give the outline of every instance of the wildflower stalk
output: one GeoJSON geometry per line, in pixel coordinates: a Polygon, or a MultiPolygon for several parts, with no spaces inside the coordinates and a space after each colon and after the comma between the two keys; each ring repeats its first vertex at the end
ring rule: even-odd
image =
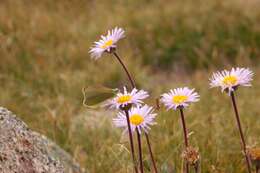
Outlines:
{"type": "Polygon", "coordinates": [[[130,126],[130,122],[129,115],[128,111],[125,111],[125,113],[127,121],[128,131],[130,143],[131,152],[132,156],[132,158],[134,165],[135,173],[138,173],[138,169],[136,165],[136,161],[135,156],[134,147],[133,138],[132,131],[130,126]]]}
{"type": "Polygon", "coordinates": [[[113,52],[113,54],[117,59],[122,66],[127,75],[132,87],[135,88],[135,84],[133,79],[130,74],[123,62],[116,52],[113,52]]]}
{"type": "Polygon", "coordinates": [[[150,143],[149,137],[147,133],[145,133],[145,135],[148,147],[151,158],[154,168],[155,173],[159,173],[158,172],[155,160],[152,153],[152,149],[150,143]]]}
{"type": "MultiPolygon", "coordinates": [[[[183,128],[184,136],[185,148],[189,147],[188,146],[188,141],[187,130],[184,116],[183,109],[184,108],[179,108],[181,116],[181,120],[183,128]]],[[[189,173],[189,166],[187,160],[186,163],[186,173],[189,173]]]]}
{"type": "MultiPolygon", "coordinates": [[[[128,78],[131,84],[132,88],[135,88],[136,86],[134,81],[125,65],[117,53],[114,50],[113,54],[117,59],[122,66],[124,70],[125,71],[128,78]]],[[[149,150],[150,156],[152,160],[154,169],[155,171],[155,173],[158,173],[156,164],[154,158],[153,153],[151,148],[151,144],[150,143],[148,134],[145,132],[146,139],[149,150]]]]}
{"type": "Polygon", "coordinates": [[[199,173],[199,163],[195,165],[194,166],[195,173],[199,173]]]}
{"type": "Polygon", "coordinates": [[[239,131],[242,144],[242,146],[244,153],[247,165],[248,173],[251,173],[251,169],[249,160],[246,149],[246,145],[244,135],[243,133],[241,124],[239,115],[236,103],[235,96],[234,92],[232,90],[231,94],[231,98],[234,110],[237,123],[237,124],[239,131]]]}
{"type": "Polygon", "coordinates": [[[155,103],[156,101],[155,105],[156,103],[156,110],[160,110],[160,98],[156,98],[155,103]]]}
{"type": "Polygon", "coordinates": [[[142,147],[141,140],[141,136],[138,130],[136,128],[137,135],[138,145],[139,153],[139,157],[140,171],[142,173],[144,172],[143,166],[142,155],[142,147]]]}

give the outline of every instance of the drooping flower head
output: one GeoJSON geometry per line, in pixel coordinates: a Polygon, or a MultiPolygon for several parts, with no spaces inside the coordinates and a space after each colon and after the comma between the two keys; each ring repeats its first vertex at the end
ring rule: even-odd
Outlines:
{"type": "Polygon", "coordinates": [[[239,86],[251,86],[250,82],[252,81],[253,73],[250,69],[246,68],[232,68],[231,71],[225,70],[224,70],[220,72],[213,73],[212,77],[210,80],[210,84],[211,88],[214,87],[221,87],[222,92],[225,91],[226,91],[229,93],[233,91],[239,86]]]}
{"type": "Polygon", "coordinates": [[[142,106],[140,105],[144,102],[143,101],[141,101],[149,96],[147,92],[143,90],[138,90],[135,88],[130,92],[127,91],[126,87],[124,87],[124,91],[121,93],[122,92],[117,93],[116,97],[109,101],[107,105],[111,108],[115,108],[119,109],[120,108],[124,108],[124,107],[129,105],[134,106],[142,106]]]}
{"type": "MultiPolygon", "coordinates": [[[[149,129],[150,131],[150,126],[156,124],[156,123],[154,120],[157,114],[152,112],[154,111],[153,108],[147,105],[145,105],[141,107],[132,107],[129,111],[129,117],[131,130],[134,132],[137,129],[140,134],[143,129],[147,134],[149,129]]],[[[114,118],[113,120],[114,124],[118,127],[126,128],[125,130],[127,130],[127,122],[126,116],[124,112],[119,112],[117,118],[114,118]]]]}
{"type": "Polygon", "coordinates": [[[170,90],[170,92],[166,93],[163,94],[161,100],[164,105],[165,105],[168,110],[170,109],[174,109],[175,110],[178,108],[183,108],[188,106],[190,104],[188,103],[196,102],[199,100],[199,96],[197,92],[194,92],[194,89],[190,89],[187,87],[183,87],[185,88],[177,88],[173,90],[170,90]]]}
{"type": "Polygon", "coordinates": [[[116,43],[121,39],[125,37],[125,31],[121,28],[115,27],[117,28],[112,29],[111,31],[109,30],[106,36],[104,36],[102,35],[100,40],[94,43],[94,44],[91,48],[89,52],[91,54],[91,58],[96,59],[96,60],[100,58],[104,52],[106,52],[111,53],[116,47],[116,43]]]}

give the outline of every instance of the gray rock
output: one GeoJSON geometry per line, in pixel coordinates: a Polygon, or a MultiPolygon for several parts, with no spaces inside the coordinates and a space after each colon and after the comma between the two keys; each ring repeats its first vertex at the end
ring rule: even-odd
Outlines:
{"type": "Polygon", "coordinates": [[[54,143],[42,135],[29,129],[27,125],[8,110],[4,108],[0,107],[0,173],[83,173],[78,164],[71,158],[69,154],[60,148],[54,143]]]}

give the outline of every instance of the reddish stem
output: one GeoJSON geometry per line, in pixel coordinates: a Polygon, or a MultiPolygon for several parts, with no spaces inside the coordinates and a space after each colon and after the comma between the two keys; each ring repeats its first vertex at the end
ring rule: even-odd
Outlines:
{"type": "Polygon", "coordinates": [[[151,146],[148,134],[146,132],[145,135],[148,147],[150,154],[151,159],[152,161],[155,173],[159,173],[158,172],[155,160],[153,155],[151,146]]]}
{"type": "Polygon", "coordinates": [[[199,173],[199,163],[199,162],[195,164],[197,165],[194,165],[194,167],[195,173],[199,173]]]}
{"type": "Polygon", "coordinates": [[[144,171],[142,157],[142,147],[141,140],[141,136],[137,129],[136,128],[137,136],[138,143],[139,155],[140,168],[140,172],[143,173],[144,171]]]}
{"type": "MultiPolygon", "coordinates": [[[[113,52],[113,54],[117,59],[122,66],[124,70],[125,71],[128,78],[131,84],[132,88],[136,88],[135,82],[134,81],[132,77],[127,69],[125,65],[119,56],[116,52],[113,52]]],[[[153,154],[150,143],[148,133],[146,136],[146,140],[148,145],[150,156],[152,160],[154,169],[155,169],[155,172],[157,173],[157,169],[156,164],[154,160],[153,154]]]]}
{"type": "Polygon", "coordinates": [[[231,95],[232,103],[234,110],[237,123],[237,124],[239,131],[241,140],[242,146],[244,153],[247,165],[248,173],[251,173],[251,169],[249,160],[246,149],[246,145],[244,135],[243,133],[241,124],[239,115],[236,103],[234,92],[232,90],[231,95]]]}
{"type": "Polygon", "coordinates": [[[128,78],[133,88],[135,88],[135,84],[133,79],[130,74],[123,62],[120,58],[116,52],[113,52],[114,55],[122,66],[127,75],[128,78]]]}
{"type": "Polygon", "coordinates": [[[133,162],[135,171],[135,173],[138,173],[138,169],[136,165],[136,161],[135,157],[134,146],[132,132],[130,125],[129,115],[128,111],[125,111],[126,119],[127,119],[127,123],[129,135],[130,145],[132,157],[133,162]]]}
{"type": "MultiPolygon", "coordinates": [[[[183,111],[183,108],[179,108],[181,116],[181,120],[183,128],[184,136],[185,147],[187,150],[188,145],[188,141],[187,130],[186,126],[185,119],[183,111]]],[[[186,163],[186,173],[189,173],[189,166],[187,160],[186,163]]]]}

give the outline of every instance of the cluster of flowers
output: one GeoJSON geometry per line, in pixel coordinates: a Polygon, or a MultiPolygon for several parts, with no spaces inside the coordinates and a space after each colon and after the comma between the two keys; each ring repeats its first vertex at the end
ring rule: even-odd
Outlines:
{"type": "MultiPolygon", "coordinates": [[[[157,114],[154,113],[153,107],[147,105],[143,105],[143,99],[145,99],[149,96],[147,91],[141,90],[137,90],[135,87],[131,92],[127,92],[126,87],[124,87],[124,92],[119,92],[116,97],[109,101],[107,105],[111,108],[116,108],[123,111],[126,106],[131,105],[131,109],[129,111],[129,115],[131,126],[133,132],[136,128],[140,133],[142,129],[147,133],[150,128],[149,126],[156,124],[155,122],[155,118],[157,114]]],[[[172,90],[168,93],[163,94],[161,98],[161,102],[169,109],[174,109],[187,107],[191,102],[195,102],[199,100],[199,95],[193,90],[195,89],[190,89],[186,87],[182,88],[179,88],[172,90]]],[[[127,128],[127,123],[125,115],[123,112],[119,112],[117,117],[113,121],[117,127],[123,127],[127,128]]]]}
{"type": "MultiPolygon", "coordinates": [[[[126,87],[124,87],[124,92],[122,93],[119,92],[115,98],[110,101],[109,101],[108,105],[113,108],[119,108],[120,110],[124,110],[130,105],[132,106],[131,107],[129,111],[129,118],[132,132],[133,131],[138,130],[139,134],[143,130],[147,133],[150,128],[149,127],[150,125],[154,125],[155,124],[154,120],[157,114],[153,113],[154,109],[151,107],[147,105],[143,105],[143,101],[142,100],[147,98],[149,96],[147,92],[142,90],[138,91],[135,87],[131,92],[127,92],[126,87]]],[[[113,119],[114,124],[118,127],[125,127],[127,131],[127,122],[126,118],[125,113],[120,111],[118,114],[117,118],[113,119]]]]}
{"type": "MultiPolygon", "coordinates": [[[[130,92],[125,86],[122,92],[117,93],[116,97],[109,101],[107,105],[111,108],[119,110],[117,117],[113,119],[114,124],[118,127],[125,128],[125,131],[130,130],[133,132],[137,130],[140,135],[143,130],[146,135],[152,126],[156,124],[155,119],[157,114],[154,112],[154,108],[145,104],[143,100],[149,97],[148,91],[140,90],[136,89],[132,78],[124,65],[116,53],[116,49],[117,47],[116,43],[121,39],[125,37],[125,32],[122,28],[116,28],[108,32],[106,36],[101,36],[101,40],[100,40],[94,44],[90,51],[91,57],[95,59],[99,59],[104,52],[114,54],[119,60],[121,64],[124,68],[128,76],[133,88],[130,92]],[[128,116],[125,116],[127,112],[128,116]]],[[[250,82],[252,81],[253,73],[250,69],[246,68],[232,68],[230,71],[226,70],[214,73],[210,79],[210,87],[220,87],[222,92],[227,92],[232,99],[233,104],[239,128],[244,151],[246,154],[246,147],[244,139],[236,106],[234,94],[235,90],[240,86],[251,86],[250,82]]],[[[173,109],[174,110],[180,110],[184,132],[185,144],[187,150],[184,153],[185,156],[192,155],[192,157],[186,159],[194,158],[198,159],[200,156],[193,154],[198,152],[193,150],[189,151],[191,147],[188,146],[188,140],[184,116],[183,109],[187,107],[191,103],[199,101],[200,96],[195,90],[187,87],[171,89],[169,92],[165,93],[160,96],[160,102],[163,103],[167,110],[173,109]]],[[[250,167],[248,163],[248,158],[246,157],[249,170],[250,173],[250,167]]],[[[194,159],[189,162],[194,163],[194,159]]]]}

